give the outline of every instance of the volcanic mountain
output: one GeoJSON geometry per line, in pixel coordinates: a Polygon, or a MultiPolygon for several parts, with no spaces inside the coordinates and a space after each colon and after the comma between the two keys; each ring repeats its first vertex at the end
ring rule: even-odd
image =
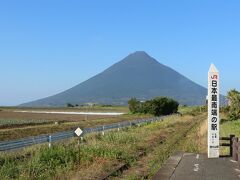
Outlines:
{"type": "Polygon", "coordinates": [[[49,106],[66,106],[67,103],[78,104],[92,103],[120,105],[126,104],[129,99],[133,97],[143,101],[158,96],[167,96],[173,98],[182,104],[191,105],[197,105],[204,104],[207,93],[207,89],[195,83],[174,70],[160,63],[143,51],[138,51],[129,55],[125,58],[99,74],[63,92],[46,98],[23,104],[20,106],[30,106],[34,107],[49,106]]]}

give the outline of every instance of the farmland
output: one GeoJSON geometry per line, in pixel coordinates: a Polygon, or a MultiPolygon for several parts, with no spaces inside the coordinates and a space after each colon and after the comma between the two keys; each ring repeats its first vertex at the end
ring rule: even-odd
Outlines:
{"type": "Polygon", "coordinates": [[[85,112],[122,112],[127,113],[121,116],[87,115],[65,114],[52,114],[30,113],[15,112],[20,110],[18,109],[11,108],[9,109],[5,108],[0,111],[0,141],[14,139],[22,138],[30,136],[34,136],[44,134],[49,134],[73,129],[79,126],[80,128],[91,127],[107,124],[125,121],[133,120],[139,118],[143,118],[150,117],[150,115],[133,115],[128,113],[127,107],[94,107],[90,109],[86,110],[88,108],[83,107],[79,108],[70,108],[62,109],[64,108],[44,109],[19,109],[26,111],[37,111],[41,110],[48,111],[61,111],[68,112],[72,111],[81,112],[85,110],[85,112]]]}
{"type": "MultiPolygon", "coordinates": [[[[138,179],[142,177],[150,178],[161,166],[173,151],[178,150],[184,150],[193,146],[186,137],[190,134],[194,134],[197,128],[206,118],[206,113],[189,114],[187,112],[184,116],[175,115],[167,118],[163,121],[150,124],[145,124],[141,127],[125,128],[118,132],[114,131],[107,132],[103,137],[101,134],[90,134],[85,137],[83,142],[78,146],[75,138],[59,143],[54,144],[50,150],[45,144],[31,147],[20,151],[9,153],[0,153],[0,160],[1,166],[0,171],[0,179],[77,179],[82,176],[82,179],[100,179],[116,169],[120,164],[126,164],[127,169],[116,176],[110,178],[117,179],[138,179]]],[[[1,132],[5,131],[6,133],[10,130],[16,130],[26,136],[35,133],[45,133],[48,128],[55,131],[66,128],[70,128],[80,124],[83,126],[92,126],[98,123],[111,123],[115,121],[140,118],[147,115],[135,115],[127,114],[117,117],[109,117],[101,119],[94,119],[74,121],[63,124],[63,128],[54,129],[55,124],[51,125],[47,124],[43,125],[28,125],[25,127],[14,127],[7,129],[3,128],[1,132]]],[[[9,134],[4,138],[14,138],[9,134]]]]}

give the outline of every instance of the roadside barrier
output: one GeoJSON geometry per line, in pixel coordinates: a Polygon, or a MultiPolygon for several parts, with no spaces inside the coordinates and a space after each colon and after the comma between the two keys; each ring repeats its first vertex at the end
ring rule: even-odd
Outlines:
{"type": "MultiPolygon", "coordinates": [[[[76,130],[70,130],[72,131],[67,131],[53,134],[49,135],[42,135],[34,137],[30,137],[16,140],[6,141],[0,141],[0,151],[6,151],[23,148],[26,147],[38,144],[47,143],[48,143],[49,149],[54,141],[55,142],[66,139],[75,137],[76,136],[74,132],[76,130]]],[[[81,138],[87,134],[97,132],[102,132],[103,136],[105,131],[116,129],[119,130],[120,128],[124,128],[139,125],[145,123],[147,123],[164,120],[163,119],[168,116],[163,116],[159,117],[155,117],[146,119],[139,119],[131,121],[126,121],[113,124],[104,125],[90,128],[84,128],[82,133],[81,138]]]]}

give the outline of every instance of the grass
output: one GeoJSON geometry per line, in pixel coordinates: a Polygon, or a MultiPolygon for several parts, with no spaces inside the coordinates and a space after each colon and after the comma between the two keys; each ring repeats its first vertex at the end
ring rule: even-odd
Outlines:
{"type": "MultiPolygon", "coordinates": [[[[130,179],[132,176],[131,170],[134,170],[134,167],[138,168],[141,163],[145,164],[144,171],[150,177],[161,165],[177,147],[180,141],[187,135],[189,131],[201,121],[201,118],[185,115],[187,116],[177,116],[169,117],[163,121],[145,125],[142,127],[136,127],[123,129],[119,132],[114,131],[108,132],[103,136],[99,134],[88,135],[80,145],[79,148],[77,144],[76,139],[63,143],[56,144],[50,149],[45,145],[29,148],[24,151],[9,153],[0,153],[0,179],[68,179],[78,177],[83,177],[83,179],[99,179],[104,173],[112,171],[113,167],[121,163],[127,163],[130,168],[122,176],[126,179],[130,179]],[[142,158],[137,157],[139,153],[143,153],[147,155],[142,158]]],[[[143,176],[143,174],[139,174],[134,171],[134,179],[137,179],[143,176]]]]}
{"type": "Polygon", "coordinates": [[[225,137],[229,137],[231,133],[232,134],[233,134],[237,136],[238,137],[240,137],[240,120],[236,120],[234,121],[228,121],[222,124],[221,123],[220,130],[220,136],[225,137]]]}
{"type": "MultiPolygon", "coordinates": [[[[179,110],[183,116],[173,116],[169,117],[163,121],[150,124],[146,124],[141,127],[126,128],[119,132],[115,131],[108,132],[103,136],[99,134],[93,134],[86,136],[80,146],[77,145],[76,139],[55,144],[50,150],[46,145],[41,145],[28,148],[23,151],[8,153],[0,153],[0,179],[76,179],[80,177],[83,179],[99,179],[105,174],[111,171],[120,164],[125,163],[128,165],[128,170],[116,175],[115,179],[150,179],[159,169],[162,165],[174,151],[180,151],[196,153],[206,153],[207,149],[207,114],[197,107],[180,107],[179,110]],[[141,153],[145,155],[142,157],[137,156],[141,153]]],[[[13,134],[14,130],[8,129],[0,131],[0,137],[3,138],[5,133],[7,139],[11,134],[15,135],[20,134],[26,136],[36,133],[41,133],[61,131],[70,128],[78,126],[83,127],[87,127],[96,125],[112,123],[120,119],[109,118],[105,119],[86,121],[65,123],[61,125],[40,125],[35,127],[17,128],[17,132],[13,134]]],[[[240,138],[240,120],[235,121],[226,121],[221,124],[220,136],[228,136],[233,133],[240,138]]],[[[136,118],[144,115],[123,115],[120,120],[127,120],[136,118]]],[[[226,149],[220,151],[223,154],[227,153],[226,149]]]]}
{"type": "Polygon", "coordinates": [[[45,119],[37,120],[26,120],[10,119],[0,119],[0,127],[11,127],[15,125],[32,125],[36,124],[36,125],[40,124],[44,124],[56,122],[53,120],[43,120],[45,119]]]}
{"type": "MultiPolygon", "coordinates": [[[[207,117],[205,122],[204,120],[200,125],[199,127],[194,127],[196,128],[192,129],[191,133],[188,134],[187,139],[185,142],[181,143],[180,150],[182,150],[186,152],[199,153],[207,153],[207,129],[208,131],[207,122],[207,117]]],[[[231,133],[232,134],[237,135],[235,136],[240,137],[240,120],[236,120],[238,121],[224,121],[224,123],[221,123],[220,126],[220,137],[229,137],[231,133]]],[[[225,155],[229,154],[229,148],[227,147],[220,147],[220,153],[221,155],[225,155]]],[[[221,115],[221,117],[226,117],[223,115],[221,115]]]]}
{"type": "MultiPolygon", "coordinates": [[[[22,138],[31,136],[35,136],[43,134],[49,134],[64,131],[75,129],[77,127],[84,128],[113,123],[138,119],[152,117],[149,115],[133,115],[125,114],[127,115],[123,115],[116,117],[101,118],[90,120],[82,120],[70,122],[66,121],[59,124],[50,123],[46,124],[37,124],[25,126],[21,126],[11,127],[0,129],[0,141],[22,138]]],[[[37,122],[39,121],[34,121],[37,122]]]]}
{"type": "MultiPolygon", "coordinates": [[[[207,117],[206,120],[201,122],[200,126],[193,128],[191,132],[189,133],[184,142],[181,142],[179,149],[185,152],[200,153],[207,153],[207,129],[208,131],[207,122],[207,117]]],[[[233,134],[237,137],[240,137],[240,120],[230,121],[225,119],[226,117],[226,115],[222,114],[221,113],[221,117],[224,118],[225,120],[220,123],[220,137],[228,137],[232,134],[233,134]]],[[[223,155],[228,155],[229,153],[229,147],[220,147],[220,154],[223,155]]],[[[227,143],[226,141],[223,142],[227,143]]]]}
{"type": "Polygon", "coordinates": [[[200,114],[204,112],[206,112],[206,106],[179,106],[178,112],[182,114],[196,115],[200,114]]]}
{"type": "Polygon", "coordinates": [[[186,116],[180,120],[185,121],[185,126],[187,127],[182,127],[182,129],[177,129],[173,131],[171,139],[170,137],[166,142],[166,147],[164,148],[160,147],[156,148],[155,153],[153,153],[153,156],[152,161],[150,161],[151,172],[150,175],[154,175],[160,168],[167,158],[175,151],[183,151],[187,152],[195,146],[195,144],[189,143],[189,138],[191,135],[200,124],[204,121],[205,118],[205,114],[194,117],[190,116],[186,116]]]}
{"type": "MultiPolygon", "coordinates": [[[[48,134],[75,129],[78,126],[82,128],[89,127],[119,122],[151,117],[151,115],[135,114],[127,114],[120,116],[115,117],[93,116],[88,116],[88,119],[86,121],[86,116],[76,115],[67,115],[45,114],[23,113],[16,113],[12,111],[17,110],[37,110],[66,111],[82,111],[87,108],[88,108],[94,111],[120,111],[128,113],[128,108],[125,106],[112,106],[108,107],[96,106],[90,107],[84,106],[86,107],[66,108],[42,108],[38,109],[34,108],[3,108],[3,110],[0,114],[0,141],[10,140],[14,139],[23,138],[31,136],[35,136],[44,134],[48,134]],[[54,123],[57,122],[57,124],[54,123]]],[[[182,114],[196,115],[197,110],[195,109],[198,107],[180,107],[179,110],[182,114]]]]}
{"type": "Polygon", "coordinates": [[[85,106],[84,107],[64,108],[35,108],[3,107],[0,113],[0,141],[4,141],[9,140],[16,139],[45,134],[50,134],[74,129],[77,127],[85,128],[88,127],[94,127],[100,125],[108,124],[131,120],[151,117],[151,115],[134,115],[128,114],[128,106],[95,106],[91,107],[85,106]],[[94,116],[78,115],[51,114],[22,113],[13,112],[16,110],[39,110],[62,111],[87,111],[114,112],[125,112],[126,114],[119,116],[103,116],[95,115],[94,116]]]}
{"type": "Polygon", "coordinates": [[[180,142],[180,146],[178,147],[178,151],[181,151],[191,153],[207,153],[207,114],[205,113],[201,116],[201,120],[196,122],[196,124],[189,132],[184,139],[180,142]]]}
{"type": "MultiPolygon", "coordinates": [[[[140,128],[127,128],[119,132],[109,132],[104,136],[97,134],[87,136],[79,149],[75,140],[56,144],[50,149],[45,145],[29,148],[23,151],[10,153],[0,153],[0,179],[66,179],[80,177],[84,177],[84,179],[98,179],[104,174],[113,170],[117,165],[127,162],[129,169],[122,174],[116,176],[123,179],[138,179],[142,177],[150,178],[161,166],[174,150],[198,151],[200,149],[191,149],[196,146],[195,141],[191,141],[195,136],[197,130],[196,126],[200,124],[206,115],[200,117],[198,113],[193,115],[186,115],[191,113],[192,109],[189,108],[182,111],[183,116],[175,116],[167,118],[166,121],[148,124],[140,128]],[[139,158],[138,156],[139,153],[144,153],[145,157],[139,158]]],[[[19,128],[15,135],[22,134],[25,136],[36,133],[43,133],[51,131],[61,131],[65,128],[75,127],[81,122],[71,122],[63,124],[65,126],[45,125],[41,125],[34,127],[19,128]]],[[[105,123],[113,122],[113,119],[99,119],[101,120],[82,122],[85,126],[89,126],[105,123]]],[[[3,138],[5,132],[6,138],[9,138],[9,134],[15,134],[9,128],[4,131],[0,131],[1,138],[3,138]]],[[[131,118],[135,118],[140,115],[124,115],[125,120],[131,118]]]]}
{"type": "MultiPolygon", "coordinates": [[[[237,120],[233,121],[226,121],[220,125],[220,137],[228,137],[232,134],[236,136],[236,137],[240,137],[240,120],[237,120]]],[[[225,155],[229,154],[229,148],[223,147],[221,147],[221,154],[225,155]]]]}

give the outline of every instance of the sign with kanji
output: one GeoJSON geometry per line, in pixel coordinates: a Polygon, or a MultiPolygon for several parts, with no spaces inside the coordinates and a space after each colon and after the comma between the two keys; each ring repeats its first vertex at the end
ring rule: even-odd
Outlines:
{"type": "Polygon", "coordinates": [[[212,64],[211,65],[208,74],[208,158],[219,158],[219,111],[219,72],[216,67],[212,64]]]}

